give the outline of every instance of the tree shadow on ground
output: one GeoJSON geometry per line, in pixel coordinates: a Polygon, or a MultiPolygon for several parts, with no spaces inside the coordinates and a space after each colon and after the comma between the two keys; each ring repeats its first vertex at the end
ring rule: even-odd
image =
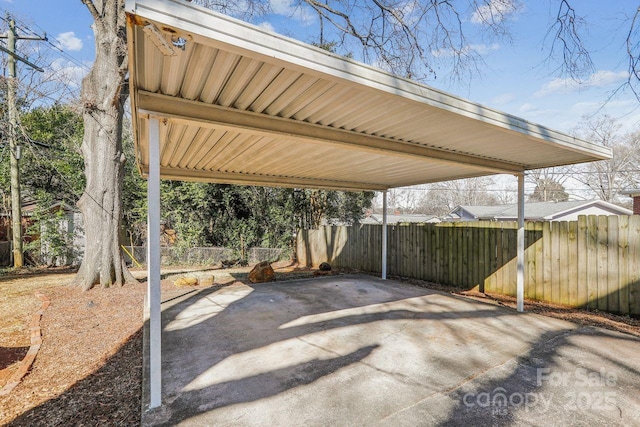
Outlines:
{"type": "Polygon", "coordinates": [[[0,346],[0,371],[17,362],[22,360],[26,355],[29,349],[29,346],[23,347],[4,347],[0,346]]]}
{"type": "MultiPolygon", "coordinates": [[[[391,291],[384,291],[389,282],[380,282],[378,290],[371,292],[345,275],[310,281],[249,285],[226,289],[222,299],[215,289],[201,291],[163,309],[163,378],[168,379],[163,386],[163,400],[170,408],[144,414],[145,423],[156,425],[174,425],[198,414],[233,405],[265,399],[295,388],[310,384],[354,364],[363,363],[370,369],[382,370],[365,362],[380,346],[382,337],[374,337],[362,344],[357,326],[385,321],[427,321],[496,318],[513,312],[492,308],[452,312],[434,300],[429,303],[439,312],[422,312],[418,310],[392,308],[399,301],[436,294],[423,288],[402,285],[391,291]],[[341,335],[335,339],[346,344],[338,353],[322,345],[306,341],[307,337],[328,335],[334,329],[341,335]],[[356,286],[345,299],[324,299],[323,294],[340,291],[332,287],[347,280],[347,287],[356,286]],[[342,313],[332,318],[324,318],[340,311],[369,306],[388,307],[372,313],[342,313]],[[269,357],[280,358],[279,348],[288,347],[291,358],[284,364],[269,357]],[[246,364],[240,363],[231,368],[217,366],[239,357],[248,359],[246,364]],[[211,375],[211,370],[222,373],[222,378],[211,375]],[[229,371],[239,367],[229,380],[229,371]],[[300,353],[313,359],[307,361],[300,353]],[[228,301],[221,306],[219,301],[228,301]]],[[[395,372],[383,372],[410,386],[420,386],[418,382],[395,372]]],[[[503,332],[508,333],[505,320],[503,332]]]]}
{"type": "MultiPolygon", "coordinates": [[[[56,397],[40,405],[25,412],[9,423],[8,426],[41,426],[106,425],[135,426],[140,424],[141,393],[140,384],[142,380],[142,328],[129,338],[112,357],[107,360],[103,366],[56,397]]],[[[12,393],[20,393],[19,386],[12,393]]]]}
{"type": "Polygon", "coordinates": [[[628,358],[607,345],[614,342],[621,343],[627,341],[635,344],[636,351],[640,342],[636,337],[593,327],[582,327],[544,332],[528,351],[510,362],[508,366],[496,367],[507,375],[494,375],[487,382],[480,376],[471,383],[462,385],[447,395],[457,403],[449,412],[449,417],[437,425],[445,426],[491,425],[496,426],[521,425],[593,425],[626,426],[637,422],[637,415],[640,410],[640,402],[637,397],[637,388],[640,383],[640,364],[633,358],[628,358]],[[624,372],[624,379],[614,372],[624,372]]]}

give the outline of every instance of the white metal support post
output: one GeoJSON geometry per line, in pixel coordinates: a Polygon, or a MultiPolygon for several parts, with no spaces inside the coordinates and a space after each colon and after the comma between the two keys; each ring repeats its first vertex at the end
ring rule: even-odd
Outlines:
{"type": "Polygon", "coordinates": [[[158,407],[162,404],[161,395],[161,324],[160,253],[160,151],[159,130],[160,124],[158,118],[151,118],[149,133],[149,166],[147,199],[148,197],[148,237],[147,241],[148,289],[147,293],[149,316],[149,357],[150,363],[149,370],[150,401],[149,409],[158,407]]]}
{"type": "Polygon", "coordinates": [[[383,213],[382,220],[383,218],[382,227],[382,260],[382,269],[381,276],[382,280],[386,280],[387,276],[387,192],[386,189],[383,193],[383,213]]]}
{"type": "Polygon", "coordinates": [[[524,173],[517,175],[518,181],[518,194],[517,243],[517,289],[517,312],[524,312],[524,291],[525,243],[524,214],[524,173]]]}

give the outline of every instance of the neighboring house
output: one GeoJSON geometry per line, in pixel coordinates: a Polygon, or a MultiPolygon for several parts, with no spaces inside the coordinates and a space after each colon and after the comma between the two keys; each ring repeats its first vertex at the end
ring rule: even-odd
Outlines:
{"type": "MultiPolygon", "coordinates": [[[[633,215],[632,211],[607,202],[596,200],[586,201],[544,202],[525,203],[525,220],[534,221],[576,221],[579,215],[633,215]]],[[[508,204],[493,206],[458,206],[442,220],[447,221],[474,221],[479,220],[502,221],[517,221],[517,204],[508,204]]]]}
{"type": "MultiPolygon", "coordinates": [[[[399,214],[396,213],[387,215],[387,224],[392,225],[400,223],[428,223],[441,222],[436,215],[420,214],[399,214]]],[[[383,217],[382,219],[383,214],[370,214],[370,215],[360,220],[360,224],[378,225],[382,225],[383,217]]]]}
{"type": "MultiPolygon", "coordinates": [[[[33,222],[32,218],[37,208],[35,201],[25,201],[22,208],[23,241],[27,244],[41,238],[40,247],[41,262],[46,264],[63,265],[77,262],[82,259],[85,245],[85,240],[82,215],[79,211],[63,202],[59,202],[52,205],[47,209],[52,216],[56,215],[57,222],[54,226],[55,234],[62,236],[68,241],[68,253],[62,256],[52,256],[51,251],[53,244],[47,236],[52,230],[47,230],[43,224],[40,228],[40,233],[35,234],[29,229],[33,222]],[[57,217],[61,211],[62,215],[57,217]]],[[[1,213],[0,218],[0,246],[9,248],[11,239],[10,235],[11,221],[10,213],[1,213]]],[[[8,257],[0,256],[2,263],[8,265],[8,257]]]]}
{"type": "Polygon", "coordinates": [[[634,215],[640,215],[640,188],[636,188],[621,192],[621,194],[627,195],[633,199],[633,211],[634,215]]]}

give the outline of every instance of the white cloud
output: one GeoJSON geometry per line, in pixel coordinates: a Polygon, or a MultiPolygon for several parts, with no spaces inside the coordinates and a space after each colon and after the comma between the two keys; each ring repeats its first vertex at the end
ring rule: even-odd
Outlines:
{"type": "Polygon", "coordinates": [[[583,89],[608,86],[614,84],[622,84],[628,77],[628,72],[624,71],[616,72],[608,70],[599,70],[591,75],[582,82],[578,82],[570,78],[556,78],[543,85],[540,90],[535,93],[535,97],[541,97],[559,92],[564,93],[574,92],[583,89]]]}
{"type": "Polygon", "coordinates": [[[309,25],[315,22],[317,18],[316,14],[308,7],[304,6],[304,4],[298,4],[293,0],[270,0],[269,3],[272,11],[276,14],[288,17],[292,17],[305,25],[309,25]]]}
{"type": "Polygon", "coordinates": [[[82,49],[83,45],[83,41],[74,35],[76,34],[72,31],[68,32],[60,33],[56,38],[60,46],[63,50],[72,51],[78,51],[82,49]]]}
{"type": "Polygon", "coordinates": [[[500,23],[512,15],[518,12],[519,6],[515,0],[490,0],[488,4],[484,4],[475,9],[471,17],[471,23],[482,24],[500,23]]]}
{"type": "Polygon", "coordinates": [[[511,93],[506,93],[498,95],[491,99],[491,103],[497,105],[504,105],[509,103],[515,100],[515,95],[511,93]]]}
{"type": "Polygon", "coordinates": [[[264,30],[272,32],[276,32],[276,31],[272,25],[268,22],[265,21],[257,25],[260,28],[264,30]]]}

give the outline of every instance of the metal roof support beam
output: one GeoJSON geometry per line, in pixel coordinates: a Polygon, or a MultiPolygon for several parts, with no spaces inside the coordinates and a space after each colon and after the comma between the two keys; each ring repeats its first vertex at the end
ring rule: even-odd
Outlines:
{"type": "Polygon", "coordinates": [[[150,393],[149,410],[161,406],[161,402],[161,317],[160,260],[161,262],[160,247],[160,162],[159,120],[151,117],[150,124],[149,147],[150,168],[148,178],[148,190],[147,194],[148,206],[148,239],[147,246],[148,280],[147,301],[149,313],[149,375],[150,393]]]}
{"type": "MultiPolygon", "coordinates": [[[[197,170],[177,169],[160,167],[161,176],[165,179],[228,184],[296,188],[309,188],[352,191],[383,191],[388,187],[377,184],[354,182],[332,181],[320,179],[309,179],[277,176],[271,175],[261,175],[203,170],[197,170]]],[[[142,165],[140,169],[143,176],[148,176],[149,172],[149,166],[142,165]]]]}
{"type": "Polygon", "coordinates": [[[479,170],[497,173],[521,173],[525,170],[522,165],[451,151],[437,149],[422,145],[340,129],[230,108],[143,91],[138,91],[138,114],[149,114],[158,115],[183,124],[241,132],[269,137],[278,136],[291,140],[298,140],[308,143],[339,145],[343,148],[411,158],[418,156],[430,160],[452,165],[462,165],[479,170]]]}
{"type": "Polygon", "coordinates": [[[517,174],[518,184],[518,207],[517,230],[517,279],[516,283],[517,299],[517,312],[524,312],[524,285],[525,245],[524,211],[524,174],[517,174]]]}

